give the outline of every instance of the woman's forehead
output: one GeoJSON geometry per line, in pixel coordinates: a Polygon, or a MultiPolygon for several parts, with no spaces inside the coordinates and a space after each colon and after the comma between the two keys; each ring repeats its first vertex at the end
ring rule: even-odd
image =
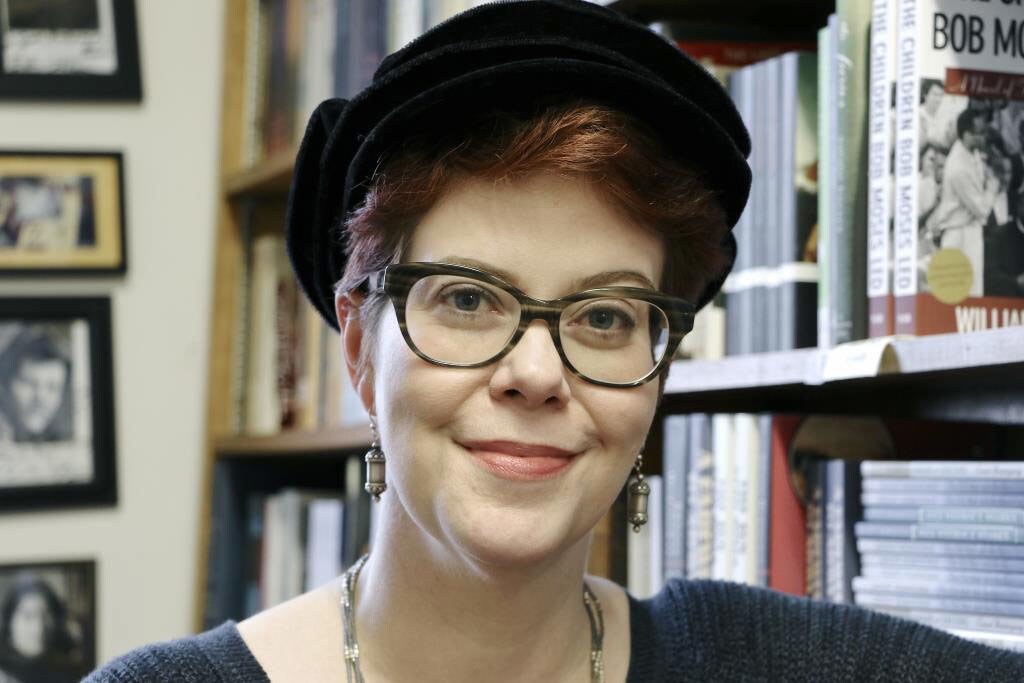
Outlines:
{"type": "Polygon", "coordinates": [[[406,261],[445,261],[451,259],[503,275],[527,291],[538,287],[545,290],[572,291],[575,285],[608,273],[633,274],[637,285],[660,282],[664,259],[664,246],[661,238],[651,230],[640,227],[625,218],[600,196],[599,186],[584,180],[543,174],[515,182],[468,180],[453,188],[427,213],[414,230],[405,257],[406,261]]]}

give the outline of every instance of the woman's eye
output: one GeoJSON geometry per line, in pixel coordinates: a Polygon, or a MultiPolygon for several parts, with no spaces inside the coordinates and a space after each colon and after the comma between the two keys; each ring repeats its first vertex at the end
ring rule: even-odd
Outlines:
{"type": "Polygon", "coordinates": [[[479,307],[483,298],[483,294],[480,290],[464,288],[449,292],[443,294],[443,300],[458,310],[466,312],[475,312],[479,307]]]}
{"type": "Polygon", "coordinates": [[[587,326],[595,330],[606,331],[634,327],[634,322],[632,317],[621,311],[610,308],[592,308],[586,312],[586,322],[587,326]]]}

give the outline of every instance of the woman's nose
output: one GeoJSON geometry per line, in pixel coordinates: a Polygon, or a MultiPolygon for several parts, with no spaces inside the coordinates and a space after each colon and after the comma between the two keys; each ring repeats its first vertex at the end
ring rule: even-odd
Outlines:
{"type": "Polygon", "coordinates": [[[568,401],[570,391],[565,368],[546,323],[535,319],[528,327],[513,349],[499,361],[491,380],[491,393],[496,400],[512,400],[531,408],[546,405],[560,407],[568,401]]]}

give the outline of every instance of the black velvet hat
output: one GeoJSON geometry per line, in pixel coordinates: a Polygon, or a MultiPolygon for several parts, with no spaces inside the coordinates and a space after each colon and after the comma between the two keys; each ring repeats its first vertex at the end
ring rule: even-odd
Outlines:
{"type": "MultiPolygon", "coordinates": [[[[323,317],[336,329],[333,284],[341,277],[346,262],[344,220],[362,202],[381,156],[405,137],[435,127],[443,131],[472,112],[497,107],[515,109],[549,96],[570,94],[609,105],[646,121],[672,151],[699,169],[723,206],[730,228],[737,222],[750,191],[749,136],[728,94],[704,68],[650,29],[609,9],[580,0],[514,0],[478,6],[441,23],[382,61],[369,86],[350,100],[328,99],[311,116],[298,152],[290,191],[286,224],[288,253],[302,288],[323,317]]],[[[721,288],[732,262],[704,291],[697,303],[700,308],[721,288]]],[[[736,242],[730,230],[722,244],[735,260],[736,242]]]]}

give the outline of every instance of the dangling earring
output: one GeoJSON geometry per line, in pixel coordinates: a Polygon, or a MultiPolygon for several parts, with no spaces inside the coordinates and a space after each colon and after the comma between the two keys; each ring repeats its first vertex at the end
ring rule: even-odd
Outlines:
{"type": "Polygon", "coordinates": [[[632,525],[633,531],[638,533],[640,529],[648,520],[647,512],[649,495],[651,490],[649,485],[644,479],[644,475],[640,470],[642,466],[642,454],[638,454],[634,467],[634,474],[630,479],[627,491],[627,505],[628,523],[632,525]]]}
{"type": "Polygon", "coordinates": [[[371,417],[370,421],[373,438],[370,448],[365,455],[366,471],[366,481],[364,485],[365,490],[378,502],[382,493],[386,490],[387,486],[385,476],[385,456],[379,445],[379,440],[375,418],[371,417]]]}

